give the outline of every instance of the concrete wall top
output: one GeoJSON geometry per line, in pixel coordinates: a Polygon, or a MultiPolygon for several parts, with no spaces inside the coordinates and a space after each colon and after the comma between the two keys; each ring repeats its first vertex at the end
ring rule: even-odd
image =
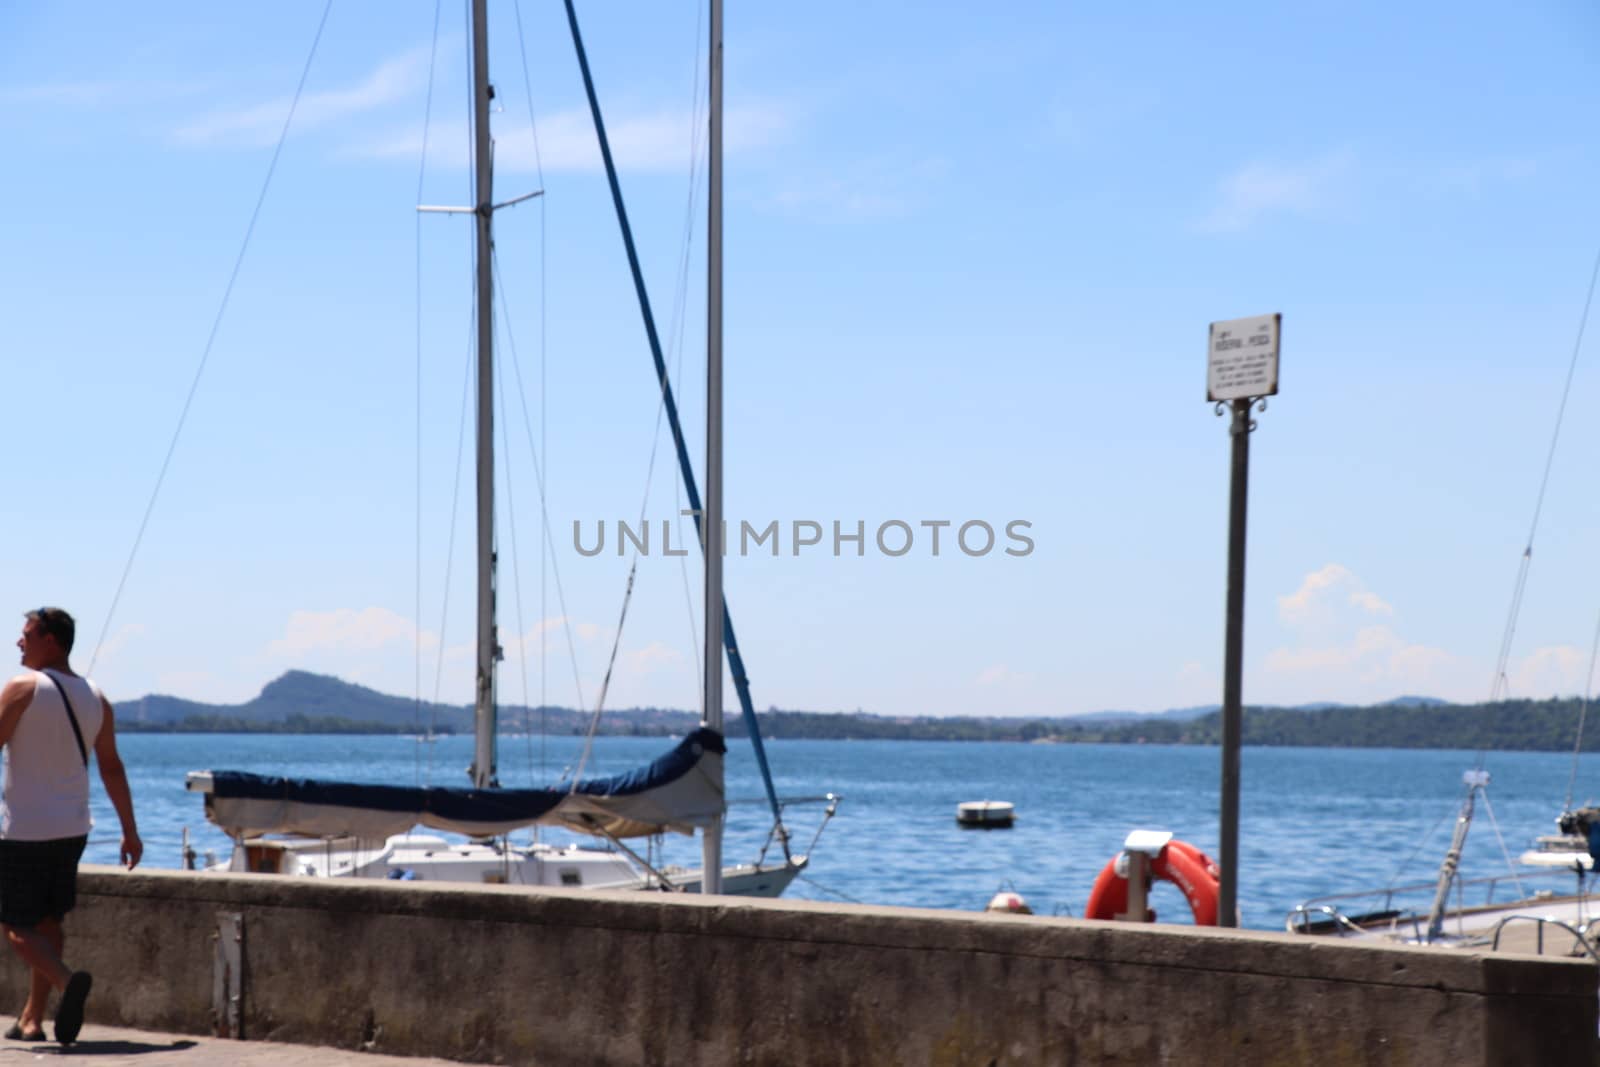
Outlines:
{"type": "Polygon", "coordinates": [[[1596,967],[1587,961],[1396,945],[1375,945],[1271,932],[802,901],[710,898],[695,894],[551,889],[246,875],[157,870],[128,872],[115,867],[83,865],[79,893],[108,897],[152,898],[210,906],[305,909],[325,914],[379,915],[555,927],[679,935],[713,934],[719,938],[904,950],[990,953],[1013,957],[1147,966],[1269,977],[1314,977],[1328,981],[1484,995],[1594,996],[1597,983],[1596,967]]]}

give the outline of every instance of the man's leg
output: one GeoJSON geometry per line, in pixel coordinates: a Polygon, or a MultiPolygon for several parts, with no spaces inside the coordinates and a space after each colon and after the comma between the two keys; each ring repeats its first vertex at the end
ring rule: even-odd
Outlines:
{"type": "MultiPolygon", "coordinates": [[[[46,1009],[53,983],[49,974],[37,967],[30,966],[30,990],[28,999],[18,1020],[19,1027],[25,1033],[42,1032],[46,1009]]],[[[58,960],[64,956],[64,936],[59,920],[48,918],[39,923],[36,928],[45,937],[58,960]]]]}
{"type": "Polygon", "coordinates": [[[64,989],[72,973],[63,962],[59,953],[61,934],[59,924],[52,920],[46,919],[33,926],[4,925],[6,936],[14,951],[33,969],[35,983],[42,976],[48,993],[48,987],[64,989]],[[45,932],[46,925],[54,927],[53,937],[45,932]]]}

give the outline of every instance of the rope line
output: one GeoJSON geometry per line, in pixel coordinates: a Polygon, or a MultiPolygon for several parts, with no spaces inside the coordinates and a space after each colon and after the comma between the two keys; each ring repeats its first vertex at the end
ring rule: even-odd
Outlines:
{"type": "Polygon", "coordinates": [[[1596,629],[1591,648],[1591,654],[1583,698],[1580,704],[1580,710],[1573,751],[1573,756],[1563,811],[1571,811],[1586,719],[1586,714],[1592,695],[1597,656],[1600,656],[1600,619],[1597,619],[1596,629]]]}
{"type": "MultiPolygon", "coordinates": [[[[698,185],[699,131],[699,27],[697,22],[691,110],[690,178],[680,248],[678,273],[667,335],[676,345],[675,357],[681,377],[690,257],[693,243],[695,191],[698,185]]],[[[622,604],[599,695],[591,716],[574,781],[574,789],[590,756],[619,653],[629,607],[636,584],[640,551],[636,546],[628,571],[622,604]]],[[[666,409],[668,381],[659,382],[656,410],[639,511],[639,527],[647,530],[647,516],[666,409]]],[[[698,678],[700,659],[697,638],[689,646],[694,649],[698,678]]],[[[680,555],[680,567],[687,587],[687,563],[680,555]]],[[[689,601],[690,623],[694,623],[692,597],[689,601]]],[[[675,499],[679,490],[678,480],[674,477],[675,499]]],[[[703,682],[701,678],[701,701],[703,705],[703,682]]]]}
{"type": "MultiPolygon", "coordinates": [[[[546,483],[539,453],[534,446],[525,388],[513,332],[508,321],[506,332],[524,425],[541,503],[541,519],[546,538],[551,539],[546,483]]],[[[551,567],[564,629],[566,633],[574,680],[580,706],[584,706],[581,677],[577,660],[570,615],[568,614],[559,569],[552,555],[551,567]]],[[[498,253],[491,250],[497,284],[499,279],[498,253]]]]}
{"type": "MultiPolygon", "coordinates": [[[[414,583],[414,690],[413,731],[421,735],[422,681],[422,628],[423,462],[423,269],[421,212],[414,217],[415,249],[415,443],[415,498],[416,504],[414,540],[415,558],[414,583]]],[[[431,129],[431,115],[443,0],[436,0],[427,87],[425,97],[422,141],[419,155],[416,203],[422,202],[431,129]]],[[[422,781],[421,754],[418,750],[414,755],[414,783],[420,786],[422,781]]],[[[432,716],[437,713],[430,712],[429,736],[433,734],[432,716]]]]}
{"type": "Polygon", "coordinates": [[[1486,787],[1481,793],[1485,809],[1489,816],[1490,822],[1517,893],[1519,899],[1526,898],[1527,894],[1523,888],[1515,865],[1512,861],[1489,799],[1486,787]]]}
{"type": "Polygon", "coordinates": [[[838,898],[848,903],[861,904],[865,902],[842,892],[823,885],[808,875],[803,873],[796,876],[800,880],[822,892],[838,898]]]}
{"type": "MultiPolygon", "coordinates": [[[[515,478],[513,473],[508,426],[509,418],[505,397],[505,376],[502,361],[497,361],[495,368],[497,378],[496,391],[500,406],[501,449],[504,456],[502,475],[506,499],[505,518],[511,550],[512,572],[512,588],[517,620],[518,662],[521,683],[524,713],[523,732],[527,733],[527,711],[529,700],[529,690],[526,657],[523,636],[526,632],[520,580],[520,545],[517,535],[516,507],[514,493],[515,478]]],[[[504,310],[505,304],[503,290],[497,317],[503,330],[509,316],[504,310]]],[[[495,278],[498,287],[498,273],[495,278]]]]}
{"type": "Polygon", "coordinates": [[[1597,282],[1600,278],[1600,253],[1597,253],[1572,352],[1540,483],[1528,537],[1514,590],[1491,688],[1490,702],[1504,698],[1508,686],[1507,669],[1511,646],[1531,560],[1535,536],[1541,515],[1560,435],[1597,282]]]}
{"type": "Polygon", "coordinates": [[[621,638],[634,588],[637,569],[638,557],[636,552],[629,571],[613,643],[594,710],[590,718],[581,755],[575,771],[569,793],[574,792],[582,778],[583,772],[592,754],[593,744],[603,712],[605,701],[613,674],[621,638]]]}
{"type": "MultiPolygon", "coordinates": [[[[701,77],[702,45],[703,39],[701,15],[704,8],[696,4],[695,50],[691,82],[691,165],[689,189],[686,197],[678,290],[679,296],[674,311],[676,322],[676,345],[674,377],[681,383],[686,323],[685,305],[694,230],[694,218],[700,174],[701,134],[709,135],[708,123],[702,125],[702,102],[709,106],[709,87],[701,77]],[[701,86],[706,86],[707,96],[701,94],[701,86]]],[[[692,651],[695,671],[697,707],[704,708],[704,678],[701,629],[696,613],[686,557],[679,557],[679,568],[689,630],[688,646],[692,651]]],[[[680,535],[680,543],[688,543],[683,536],[683,487],[678,479],[674,479],[674,527],[680,535]]]]}
{"type": "Polygon", "coordinates": [[[1446,811],[1428,830],[1422,837],[1417,845],[1410,854],[1403,859],[1388,879],[1388,883],[1391,887],[1398,882],[1401,873],[1420,853],[1428,844],[1434,835],[1445,820],[1453,817],[1456,813],[1452,811],[1446,811]]]}
{"type": "Polygon", "coordinates": [[[437,706],[441,693],[447,619],[452,582],[454,551],[459,515],[459,502],[464,453],[464,441],[468,415],[468,403],[474,361],[469,346],[464,368],[458,427],[458,444],[445,558],[445,571],[440,610],[439,651],[436,661],[436,673],[432,703],[437,706]]]}
{"type": "MultiPolygon", "coordinates": [[[[546,197],[540,196],[539,202],[539,317],[540,452],[548,468],[546,361],[547,324],[546,277],[546,197]]],[[[538,780],[544,780],[547,770],[547,713],[548,703],[547,630],[543,622],[547,617],[547,598],[546,581],[549,563],[549,541],[541,529],[540,548],[540,572],[539,631],[540,651],[539,674],[540,685],[539,702],[540,725],[539,772],[538,780]]],[[[542,151],[539,141],[520,4],[518,0],[513,4],[538,185],[541,190],[546,187],[542,167],[542,151]]],[[[531,778],[533,761],[531,736],[524,739],[531,778]]],[[[547,505],[541,488],[541,511],[547,505]]]]}
{"type": "Polygon", "coordinates": [[[269,190],[331,10],[332,0],[326,2],[275,147],[198,364],[185,399],[149,500],[109,607],[87,669],[90,675],[102,650],[147,529],[216,340],[269,190]]]}

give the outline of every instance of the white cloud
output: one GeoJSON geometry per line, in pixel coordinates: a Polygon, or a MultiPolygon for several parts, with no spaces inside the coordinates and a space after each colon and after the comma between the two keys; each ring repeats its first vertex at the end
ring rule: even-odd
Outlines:
{"type": "MultiPolygon", "coordinates": [[[[295,113],[295,126],[302,129],[323,125],[345,117],[370,111],[403,98],[423,85],[429,54],[427,49],[414,49],[383,62],[361,81],[349,87],[302,94],[295,113]]],[[[275,143],[293,101],[286,97],[245,108],[215,112],[187,123],[173,132],[174,139],[186,143],[230,142],[254,145],[275,143]]]]}
{"type": "Polygon", "coordinates": [[[1330,563],[1306,575],[1299,588],[1294,593],[1278,598],[1279,617],[1288,625],[1297,626],[1326,622],[1345,605],[1355,606],[1365,615],[1393,615],[1393,608],[1376,594],[1365,588],[1361,580],[1347,568],[1337,563],[1330,563]]]}
{"type": "MultiPolygon", "coordinates": [[[[507,122],[495,134],[495,165],[497,174],[551,172],[598,173],[604,166],[588,108],[575,108],[538,118],[537,145],[525,121],[507,122]]],[[[693,155],[705,151],[706,131],[695,134],[693,117],[687,109],[650,111],[608,118],[606,129],[617,169],[632,172],[685,172],[693,155]]],[[[765,146],[782,139],[793,120],[788,110],[778,105],[757,103],[729,109],[725,115],[724,150],[727,155],[765,146]]],[[[429,159],[462,170],[469,160],[467,124],[462,120],[435,123],[429,135],[429,159]]],[[[423,148],[420,126],[356,148],[352,154],[364,158],[415,160],[423,148]]]]}
{"type": "Polygon", "coordinates": [[[648,644],[641,648],[624,653],[621,658],[624,670],[630,673],[639,674],[651,673],[661,669],[678,665],[684,663],[684,657],[678,650],[661,642],[657,641],[648,644]]]}
{"type": "MultiPolygon", "coordinates": [[[[284,636],[270,642],[267,654],[275,659],[329,651],[348,651],[369,652],[393,645],[416,646],[417,629],[412,621],[385,609],[370,607],[359,611],[346,608],[326,612],[294,611],[286,623],[284,636]]],[[[421,645],[426,649],[437,647],[437,637],[424,632],[421,645]]]]}
{"type": "Polygon", "coordinates": [[[1265,218],[1284,215],[1316,215],[1325,211],[1338,200],[1352,179],[1355,167],[1353,155],[1345,150],[1297,164],[1250,162],[1219,182],[1217,205],[1196,225],[1203,231],[1235,231],[1247,229],[1265,218]]]}
{"type": "Polygon", "coordinates": [[[815,170],[799,174],[772,198],[779,208],[820,216],[825,221],[856,221],[866,219],[902,217],[918,210],[928,197],[928,191],[947,170],[946,161],[936,158],[909,160],[881,157],[837,165],[824,172],[815,170]]]}
{"type": "Polygon", "coordinates": [[[1278,598],[1278,620],[1288,629],[1287,642],[1269,652],[1262,664],[1267,674],[1292,683],[1290,699],[1379,700],[1410,692],[1439,695],[1442,687],[1455,690],[1461,664],[1447,651],[1408,640],[1387,622],[1374,621],[1395,616],[1394,606],[1365,586],[1358,576],[1339,563],[1330,563],[1305,575],[1296,591],[1278,598]]]}
{"type": "Polygon", "coordinates": [[[147,627],[139,622],[121,626],[100,645],[91,651],[91,665],[113,663],[117,662],[121,651],[130,643],[147,632],[147,627]]]}
{"type": "Polygon", "coordinates": [[[1538,699],[1553,695],[1569,695],[1583,693],[1587,683],[1588,657],[1577,648],[1569,645],[1540,647],[1508,667],[1508,696],[1516,698],[1531,698],[1538,699]]]}
{"type": "Polygon", "coordinates": [[[507,662],[525,657],[537,657],[543,648],[546,654],[557,651],[564,652],[566,640],[563,631],[570,620],[564,616],[555,616],[537,622],[522,635],[501,635],[501,644],[507,662]]]}
{"type": "Polygon", "coordinates": [[[1393,615],[1393,607],[1385,602],[1375,594],[1368,591],[1363,590],[1350,593],[1349,602],[1361,608],[1369,614],[1382,615],[1393,615]]]}
{"type": "Polygon", "coordinates": [[[1003,664],[999,664],[988,667],[977,676],[976,683],[981,686],[1013,685],[1027,682],[1032,679],[1032,675],[1018,672],[1003,664]]]}
{"type": "Polygon", "coordinates": [[[1385,685],[1396,690],[1391,695],[1444,681],[1444,669],[1455,663],[1455,658],[1443,650],[1409,642],[1385,625],[1360,628],[1350,640],[1336,643],[1274,649],[1267,657],[1265,667],[1269,673],[1308,675],[1323,673],[1328,676],[1319,684],[1341,687],[1343,691],[1323,693],[1323,699],[1350,699],[1349,683],[1356,682],[1366,685],[1385,685]]]}

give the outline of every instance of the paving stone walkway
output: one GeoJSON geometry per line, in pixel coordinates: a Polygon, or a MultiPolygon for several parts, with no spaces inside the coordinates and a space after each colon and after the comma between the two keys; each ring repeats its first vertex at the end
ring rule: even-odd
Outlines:
{"type": "Polygon", "coordinates": [[[0,1041],[0,1067],[22,1067],[33,1064],[52,1065],[78,1061],[98,1067],[116,1065],[144,1067],[206,1067],[210,1065],[240,1065],[244,1067],[308,1067],[326,1065],[362,1065],[366,1067],[458,1067],[446,1060],[391,1056],[321,1047],[232,1040],[186,1035],[176,1035],[86,1024],[76,1044],[65,1048],[53,1042],[0,1041]]]}

